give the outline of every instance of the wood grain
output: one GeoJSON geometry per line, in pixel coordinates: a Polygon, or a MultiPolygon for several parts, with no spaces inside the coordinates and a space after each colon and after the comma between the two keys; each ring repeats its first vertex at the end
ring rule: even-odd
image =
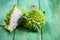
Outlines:
{"type": "Polygon", "coordinates": [[[4,23],[4,19],[6,15],[9,11],[11,8],[12,10],[13,5],[17,5],[18,7],[23,8],[26,13],[30,10],[31,6],[34,5],[38,8],[43,11],[45,11],[45,14],[47,17],[46,23],[42,29],[42,30],[41,32],[41,28],[39,32],[32,32],[26,29],[18,28],[12,32],[11,33],[7,32],[4,28],[3,30],[3,27],[0,27],[0,40],[60,40],[60,17],[59,19],[60,15],[60,10],[59,12],[60,6],[60,1],[58,0],[0,0],[0,5],[1,3],[0,8],[0,25],[3,25],[4,23]]]}
{"type": "Polygon", "coordinates": [[[45,25],[42,29],[42,40],[60,40],[59,36],[60,38],[60,26],[57,25],[60,25],[59,21],[60,23],[59,18],[60,17],[57,17],[60,15],[59,13],[60,13],[60,12],[58,12],[56,11],[60,10],[55,8],[59,6],[56,6],[60,3],[56,1],[59,1],[57,0],[40,0],[40,6],[41,10],[45,11],[45,15],[47,16],[47,20],[45,25]],[[58,15],[58,14],[59,14],[59,15],[58,15]]]}

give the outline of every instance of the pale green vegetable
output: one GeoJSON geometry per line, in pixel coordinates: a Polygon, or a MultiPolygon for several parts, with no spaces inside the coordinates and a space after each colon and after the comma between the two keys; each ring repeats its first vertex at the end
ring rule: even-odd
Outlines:
{"type": "Polygon", "coordinates": [[[19,8],[16,6],[15,6],[8,12],[10,13],[7,13],[5,20],[5,24],[4,28],[9,31],[10,31],[10,32],[14,30],[18,25],[17,21],[20,19],[23,14],[23,11],[19,8]]]}
{"type": "Polygon", "coordinates": [[[22,17],[18,22],[19,26],[21,26],[25,28],[29,28],[27,29],[34,31],[39,31],[40,28],[44,25],[46,21],[46,17],[42,11],[38,9],[34,8],[35,9],[30,10],[28,13],[23,16],[22,17]]]}

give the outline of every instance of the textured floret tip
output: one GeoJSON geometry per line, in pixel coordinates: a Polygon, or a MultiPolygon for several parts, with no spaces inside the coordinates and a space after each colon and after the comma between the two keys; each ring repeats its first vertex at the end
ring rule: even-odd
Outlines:
{"type": "Polygon", "coordinates": [[[15,6],[8,12],[10,13],[7,13],[5,20],[5,24],[4,28],[11,32],[12,31],[18,26],[17,20],[18,21],[20,19],[23,14],[22,10],[19,10],[21,9],[16,6],[15,6]]]}

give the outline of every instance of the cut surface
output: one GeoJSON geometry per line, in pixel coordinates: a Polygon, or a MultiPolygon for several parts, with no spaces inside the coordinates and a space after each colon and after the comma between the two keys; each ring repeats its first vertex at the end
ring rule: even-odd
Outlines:
{"type": "Polygon", "coordinates": [[[12,12],[10,21],[10,25],[6,28],[10,31],[13,31],[17,26],[18,25],[17,22],[20,17],[21,19],[22,14],[23,15],[21,11],[21,10],[16,7],[15,7],[13,11],[12,12]]]}

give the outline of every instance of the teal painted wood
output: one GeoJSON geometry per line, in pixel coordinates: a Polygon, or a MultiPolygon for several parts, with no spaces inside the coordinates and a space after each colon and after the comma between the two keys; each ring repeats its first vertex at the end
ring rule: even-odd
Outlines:
{"type": "MultiPolygon", "coordinates": [[[[16,30],[10,33],[9,33],[6,31],[1,27],[0,28],[0,40],[41,40],[41,36],[42,38],[42,40],[60,40],[59,36],[60,38],[60,18],[59,20],[60,15],[59,12],[60,14],[59,8],[60,10],[60,1],[58,0],[40,0],[40,9],[43,11],[45,11],[45,15],[47,16],[47,20],[45,25],[42,29],[42,37],[41,35],[41,31],[37,33],[31,32],[32,31],[28,31],[24,29],[19,28],[21,29],[16,29],[16,30]]],[[[32,5],[36,5],[39,9],[39,5],[37,4],[39,4],[37,0],[19,0],[19,3],[17,0],[3,0],[5,1],[0,0],[0,2],[2,5],[0,7],[0,24],[4,25],[2,24],[4,24],[4,19],[6,15],[7,12],[12,8],[14,4],[19,6],[20,8],[24,8],[26,12],[29,10],[32,5]],[[16,3],[18,2],[18,4],[16,3]]]]}
{"type": "Polygon", "coordinates": [[[45,11],[45,15],[47,16],[47,20],[45,25],[42,29],[42,40],[60,40],[60,22],[59,19],[60,21],[59,17],[60,15],[59,12],[60,14],[59,8],[60,10],[60,5],[59,4],[60,0],[58,3],[58,0],[40,0],[40,9],[45,11]]]}
{"type": "Polygon", "coordinates": [[[0,28],[0,40],[13,40],[13,34],[15,33],[12,32],[10,33],[3,29],[5,28],[1,27],[0,28]]]}
{"type": "MultiPolygon", "coordinates": [[[[14,40],[41,40],[41,29],[40,32],[32,32],[25,29],[23,29],[19,28],[21,29],[16,29],[15,32],[15,36],[14,40]]],[[[29,10],[32,5],[36,5],[38,9],[39,7],[38,0],[19,0],[18,5],[19,7],[24,9],[26,13],[28,10],[29,12],[29,10]]]]}
{"type": "MultiPolygon", "coordinates": [[[[4,19],[6,16],[6,15],[9,11],[9,9],[10,11],[14,4],[15,6],[17,4],[17,0],[0,0],[0,5],[1,3],[0,8],[0,25],[4,25],[4,19]]],[[[14,32],[14,31],[10,33],[9,33],[4,29],[2,29],[4,28],[0,26],[0,40],[13,40],[14,32]]]]}

